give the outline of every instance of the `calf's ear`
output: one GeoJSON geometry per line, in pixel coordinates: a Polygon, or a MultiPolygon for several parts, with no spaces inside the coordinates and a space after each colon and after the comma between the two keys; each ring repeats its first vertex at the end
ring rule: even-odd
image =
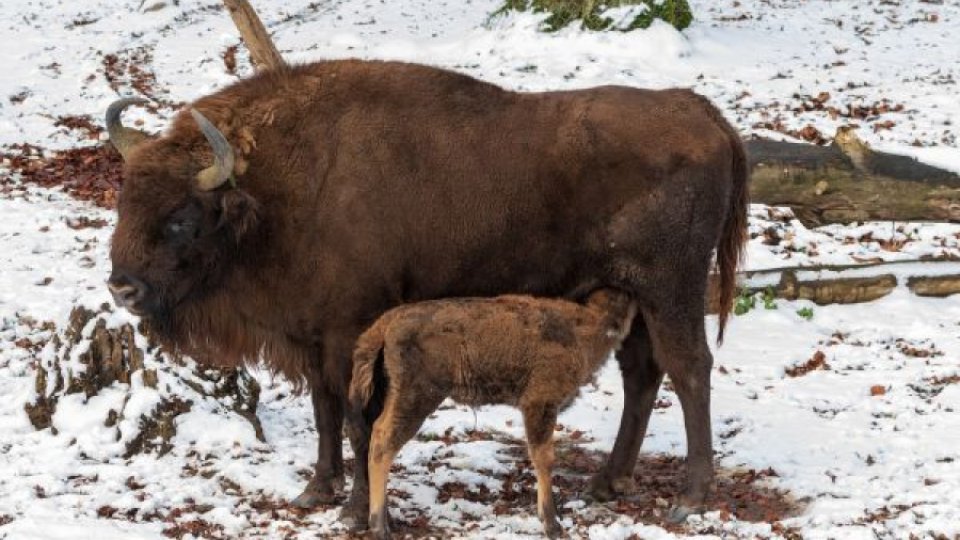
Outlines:
{"type": "Polygon", "coordinates": [[[219,201],[220,218],[217,226],[228,229],[238,241],[256,228],[259,221],[259,204],[254,197],[242,189],[224,189],[219,201]]]}

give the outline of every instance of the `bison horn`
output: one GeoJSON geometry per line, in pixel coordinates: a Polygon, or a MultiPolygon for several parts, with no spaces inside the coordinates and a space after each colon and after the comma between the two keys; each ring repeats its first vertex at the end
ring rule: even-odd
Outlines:
{"type": "Polygon", "coordinates": [[[206,191],[217,189],[229,180],[233,184],[233,172],[235,159],[232,147],[225,137],[214,125],[195,109],[191,109],[190,112],[212,149],[215,161],[213,165],[197,173],[197,179],[200,189],[206,191]]]}
{"type": "Polygon", "coordinates": [[[105,121],[110,141],[125,160],[128,156],[130,150],[140,143],[151,138],[148,134],[142,131],[122,126],[121,117],[124,110],[131,105],[137,104],[142,105],[150,102],[142,98],[129,97],[117,100],[109,105],[105,115],[105,121]]]}

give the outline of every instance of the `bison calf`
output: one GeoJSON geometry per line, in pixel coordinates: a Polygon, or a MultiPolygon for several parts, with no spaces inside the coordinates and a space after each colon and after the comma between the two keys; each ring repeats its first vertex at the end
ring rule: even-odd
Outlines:
{"type": "Polygon", "coordinates": [[[551,470],[554,458],[552,440],[557,414],[576,397],[579,387],[588,381],[629,332],[636,307],[628,296],[610,289],[600,289],[590,295],[585,305],[554,299],[542,299],[525,296],[440,300],[402,306],[387,312],[359,338],[355,352],[350,398],[353,418],[360,417],[375,391],[386,391],[383,411],[374,424],[368,463],[370,490],[369,524],[376,538],[389,538],[386,504],[386,480],[395,455],[447,396],[467,405],[507,404],[519,407],[523,416],[529,452],[538,479],[538,513],[549,538],[561,534],[551,490],[551,470]],[[386,388],[374,388],[384,380],[386,388]]]}

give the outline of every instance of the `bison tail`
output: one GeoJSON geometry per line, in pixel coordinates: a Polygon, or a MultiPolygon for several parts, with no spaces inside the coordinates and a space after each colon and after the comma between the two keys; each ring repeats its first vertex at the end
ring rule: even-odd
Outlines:
{"type": "Polygon", "coordinates": [[[377,363],[381,355],[385,339],[385,324],[381,321],[377,321],[374,325],[362,334],[358,340],[353,357],[353,370],[349,393],[349,399],[352,407],[359,410],[364,408],[370,401],[376,389],[375,387],[377,363]]]}
{"type": "Polygon", "coordinates": [[[717,344],[722,344],[726,325],[731,312],[736,294],[736,273],[743,259],[748,228],[747,217],[749,202],[749,172],[746,154],[739,136],[732,127],[727,128],[733,152],[733,162],[732,166],[733,182],[725,224],[717,248],[717,264],[719,276],[719,318],[717,344]]]}

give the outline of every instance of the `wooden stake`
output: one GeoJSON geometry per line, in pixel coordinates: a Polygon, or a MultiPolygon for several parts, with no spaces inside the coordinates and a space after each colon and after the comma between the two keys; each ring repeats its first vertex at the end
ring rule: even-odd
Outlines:
{"type": "Polygon", "coordinates": [[[284,61],[266,29],[255,11],[247,0],[223,0],[239,32],[241,37],[247,48],[255,68],[259,70],[268,69],[274,69],[285,65],[284,61]]]}

